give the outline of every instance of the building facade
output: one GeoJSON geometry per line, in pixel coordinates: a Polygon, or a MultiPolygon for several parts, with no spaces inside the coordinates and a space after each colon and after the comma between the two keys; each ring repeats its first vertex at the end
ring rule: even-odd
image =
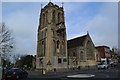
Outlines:
{"type": "Polygon", "coordinates": [[[107,46],[97,46],[96,48],[98,51],[99,56],[100,55],[101,62],[103,62],[108,63],[111,58],[112,58],[112,53],[109,47],[107,46]]]}
{"type": "Polygon", "coordinates": [[[86,34],[88,35],[86,35],[72,39],[67,41],[68,51],[68,57],[69,61],[68,59],[69,63],[68,61],[69,68],[80,68],[91,67],[95,67],[97,64],[97,62],[99,58],[98,57],[98,53],[94,45],[92,40],[89,35],[89,33],[86,34]]]}
{"type": "Polygon", "coordinates": [[[66,29],[64,17],[64,11],[63,7],[60,7],[56,5],[51,2],[49,2],[45,7],[41,9],[40,17],[39,21],[38,34],[37,47],[36,64],[36,69],[44,70],[47,71],[51,71],[55,69],[63,69],[67,68],[67,46],[66,33],[66,29]]]}

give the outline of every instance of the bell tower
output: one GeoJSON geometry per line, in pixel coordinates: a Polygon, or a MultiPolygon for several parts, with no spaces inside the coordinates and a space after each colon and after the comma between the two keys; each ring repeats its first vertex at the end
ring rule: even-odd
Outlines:
{"type": "Polygon", "coordinates": [[[38,32],[37,49],[36,64],[36,68],[42,70],[49,71],[53,71],[54,69],[58,70],[67,68],[67,46],[66,33],[66,29],[64,17],[64,11],[63,7],[60,7],[56,5],[51,2],[49,2],[45,7],[41,9],[40,17],[39,21],[38,32]]]}

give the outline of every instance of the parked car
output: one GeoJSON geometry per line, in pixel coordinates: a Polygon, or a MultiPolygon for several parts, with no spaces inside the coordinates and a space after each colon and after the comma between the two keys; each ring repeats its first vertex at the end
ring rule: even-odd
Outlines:
{"type": "Polygon", "coordinates": [[[2,66],[0,66],[0,80],[2,79],[2,66]]]}
{"type": "Polygon", "coordinates": [[[117,65],[117,63],[115,62],[111,62],[110,65],[112,67],[116,67],[117,65]]]}
{"type": "Polygon", "coordinates": [[[97,65],[97,68],[100,69],[108,69],[109,65],[108,67],[108,64],[105,64],[101,63],[97,65]]]}
{"type": "Polygon", "coordinates": [[[27,78],[28,74],[27,71],[26,71],[22,69],[17,68],[13,68],[5,72],[4,73],[4,79],[18,79],[16,80],[23,78],[23,79],[27,78]]]}

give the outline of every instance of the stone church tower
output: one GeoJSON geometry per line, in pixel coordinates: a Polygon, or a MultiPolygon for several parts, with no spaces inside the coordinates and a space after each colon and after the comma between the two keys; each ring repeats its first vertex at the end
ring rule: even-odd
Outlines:
{"type": "Polygon", "coordinates": [[[39,21],[38,34],[37,49],[36,64],[36,69],[38,69],[48,71],[59,70],[67,68],[67,46],[66,33],[66,29],[64,15],[64,11],[63,7],[60,7],[56,5],[51,2],[49,2],[45,7],[41,9],[40,17],[39,21]]]}

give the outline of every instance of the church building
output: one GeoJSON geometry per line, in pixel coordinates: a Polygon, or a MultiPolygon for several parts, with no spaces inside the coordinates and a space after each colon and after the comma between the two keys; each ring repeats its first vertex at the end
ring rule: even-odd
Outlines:
{"type": "Polygon", "coordinates": [[[73,39],[67,41],[66,30],[65,21],[63,5],[62,7],[60,7],[56,5],[51,2],[49,2],[45,7],[41,9],[41,11],[39,21],[38,32],[37,37],[38,35],[37,43],[37,47],[36,64],[36,69],[38,69],[42,71],[47,71],[45,72],[53,71],[57,70],[57,71],[62,69],[66,70],[70,68],[74,68],[83,67],[83,68],[87,66],[95,66],[96,64],[96,57],[97,53],[94,45],[91,38],[90,37],[88,32],[87,35],[73,39]]]}
{"type": "Polygon", "coordinates": [[[98,51],[97,51],[93,42],[88,32],[87,34],[73,39],[67,41],[68,53],[68,64],[69,68],[86,68],[90,67],[88,68],[92,67],[92,68],[96,66],[98,59],[99,55],[98,57],[98,51]]]}

